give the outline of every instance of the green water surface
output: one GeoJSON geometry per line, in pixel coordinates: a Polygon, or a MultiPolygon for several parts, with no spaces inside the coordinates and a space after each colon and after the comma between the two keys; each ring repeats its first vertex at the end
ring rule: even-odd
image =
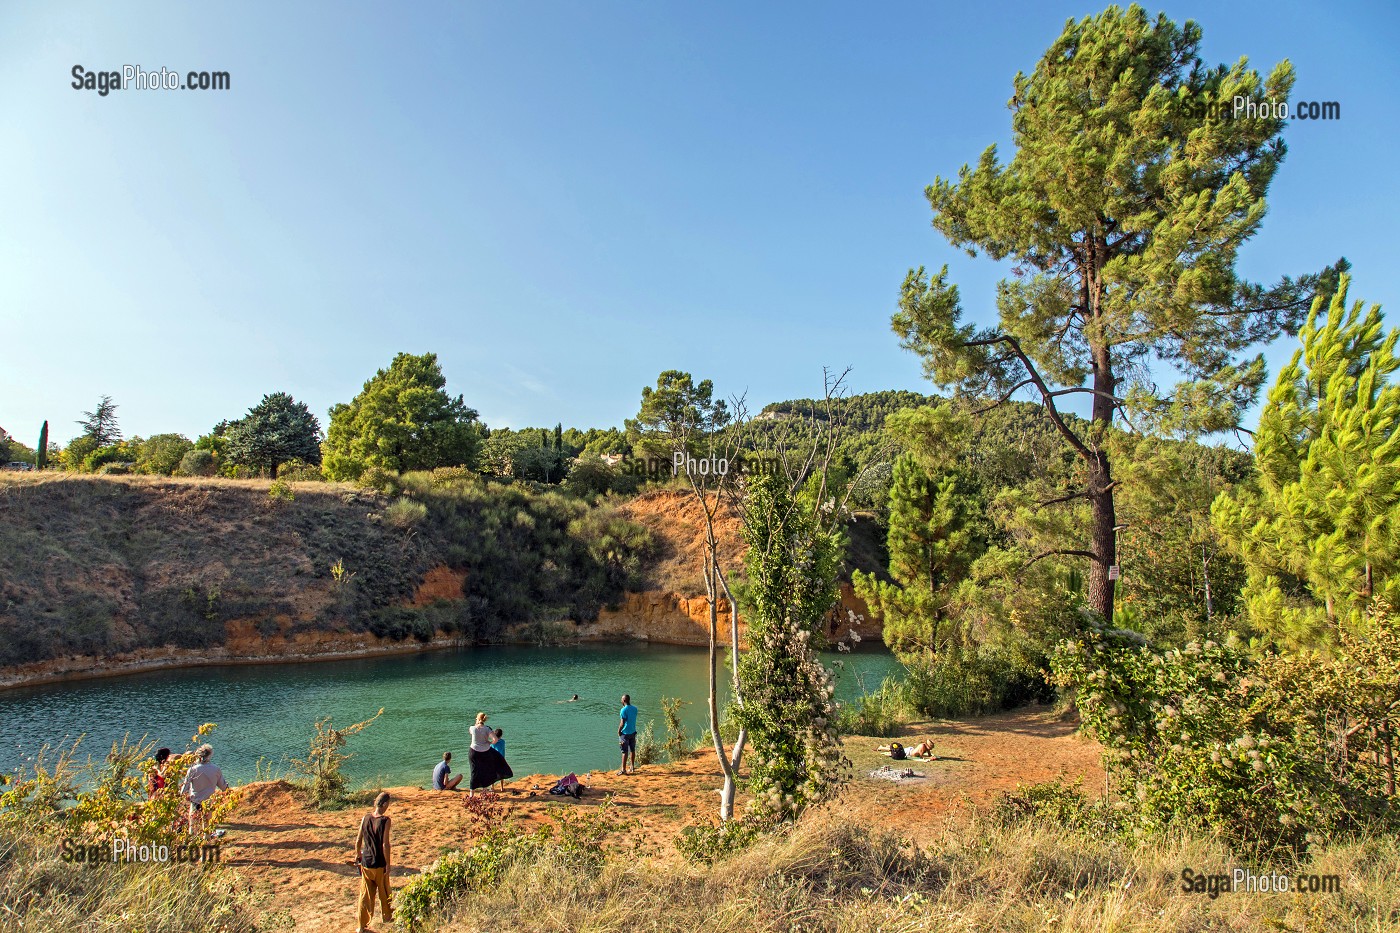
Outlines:
{"type": "MultiPolygon", "coordinates": [[[[707,722],[705,649],[629,644],[557,647],[489,647],[350,661],[192,668],[0,692],[0,771],[12,772],[45,743],[59,744],[85,735],[81,749],[98,758],[125,734],[146,735],[179,752],[202,722],[215,722],[215,760],[233,783],[253,779],[259,758],[284,771],[289,757],[305,755],[315,718],[330,715],[337,726],[368,718],[383,706],[384,716],[347,747],[355,756],[346,769],[355,782],[424,785],[444,750],[451,750],[462,769],[466,766],[469,727],[477,711],[487,711],[491,725],[504,728],[508,760],[517,775],[617,768],[617,699],[626,691],[640,710],[639,725],[654,719],[658,741],[665,733],[659,702],[663,694],[688,701],[683,715],[693,741],[707,722]]],[[[897,662],[883,649],[823,656],[837,674],[837,699],[851,699],[897,669],[897,662]]]]}

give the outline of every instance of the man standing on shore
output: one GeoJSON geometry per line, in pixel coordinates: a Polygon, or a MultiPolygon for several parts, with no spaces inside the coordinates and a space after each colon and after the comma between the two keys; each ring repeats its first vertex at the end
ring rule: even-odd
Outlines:
{"type": "Polygon", "coordinates": [[[622,766],[619,774],[624,775],[629,773],[629,757],[631,766],[630,772],[635,774],[636,768],[635,756],[637,731],[636,724],[638,712],[637,708],[631,704],[630,695],[624,694],[621,698],[620,722],[618,731],[620,748],[622,753],[622,766]]]}

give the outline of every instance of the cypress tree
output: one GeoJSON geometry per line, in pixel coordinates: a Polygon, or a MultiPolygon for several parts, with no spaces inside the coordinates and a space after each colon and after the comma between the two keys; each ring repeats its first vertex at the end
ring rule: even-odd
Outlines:
{"type": "Polygon", "coordinates": [[[42,470],[46,468],[47,464],[48,433],[49,429],[47,420],[45,420],[41,428],[36,455],[36,465],[38,470],[42,470]]]}

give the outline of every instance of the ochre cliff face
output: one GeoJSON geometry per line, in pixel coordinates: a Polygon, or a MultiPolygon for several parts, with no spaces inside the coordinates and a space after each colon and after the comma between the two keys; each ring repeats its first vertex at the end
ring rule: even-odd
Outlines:
{"type": "MultiPolygon", "coordinates": [[[[704,596],[688,598],[674,593],[648,591],[640,593],[627,593],[622,604],[615,610],[603,610],[595,622],[580,624],[576,629],[578,637],[585,640],[637,640],[668,644],[703,646],[708,644],[710,623],[708,601],[704,596]]],[[[832,640],[850,641],[849,634],[853,629],[862,641],[880,643],[883,630],[878,620],[871,619],[865,604],[848,584],[842,583],[840,607],[834,614],[836,624],[828,626],[827,633],[832,640]]],[[[717,634],[719,644],[728,646],[731,641],[729,603],[721,598],[717,606],[717,634]]],[[[741,645],[746,633],[746,624],[741,616],[738,627],[741,645]]]]}

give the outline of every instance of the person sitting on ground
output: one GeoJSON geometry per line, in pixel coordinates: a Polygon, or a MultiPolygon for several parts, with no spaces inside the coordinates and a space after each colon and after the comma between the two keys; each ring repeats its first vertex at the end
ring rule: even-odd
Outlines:
{"type": "Polygon", "coordinates": [[[205,828],[203,811],[205,803],[219,790],[228,790],[229,786],[226,782],[219,768],[209,762],[213,751],[212,746],[205,744],[195,751],[196,762],[187,772],[180,788],[180,792],[190,803],[189,831],[192,836],[205,828]]]}
{"type": "Polygon", "coordinates": [[[452,757],[452,753],[448,751],[443,753],[443,757],[433,771],[433,786],[435,790],[455,790],[463,779],[463,775],[458,775],[453,778],[448,778],[452,771],[450,764],[452,757]]]}

